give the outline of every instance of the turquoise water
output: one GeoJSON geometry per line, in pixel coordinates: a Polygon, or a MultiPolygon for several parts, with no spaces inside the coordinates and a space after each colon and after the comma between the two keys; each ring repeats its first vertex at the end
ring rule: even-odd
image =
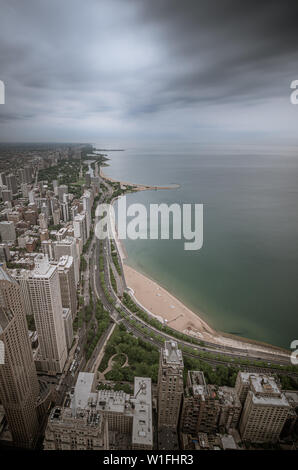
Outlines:
{"type": "Polygon", "coordinates": [[[224,148],[189,144],[172,147],[151,145],[143,148],[128,148],[123,152],[112,152],[107,155],[111,158],[110,167],[104,169],[108,176],[125,181],[158,185],[178,183],[182,186],[177,190],[149,191],[127,195],[128,202],[141,202],[147,206],[151,203],[204,203],[204,244],[200,251],[183,251],[183,241],[171,240],[125,240],[125,246],[129,257],[128,263],[161,284],[209,322],[216,329],[289,348],[290,342],[298,337],[298,159],[294,151],[282,152],[276,149],[224,148]]]}

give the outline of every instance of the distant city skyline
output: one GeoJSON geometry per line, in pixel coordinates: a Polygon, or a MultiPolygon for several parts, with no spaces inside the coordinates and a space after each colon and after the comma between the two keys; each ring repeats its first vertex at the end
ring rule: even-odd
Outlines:
{"type": "Polygon", "coordinates": [[[298,106],[290,104],[291,82],[297,78],[297,28],[295,20],[298,5],[293,2],[264,1],[242,4],[229,0],[207,2],[190,0],[182,3],[175,0],[160,2],[106,0],[81,2],[74,0],[44,2],[30,1],[2,2],[0,24],[0,52],[1,62],[0,79],[5,83],[5,104],[0,106],[0,142],[50,142],[78,141],[131,144],[139,142],[162,141],[235,142],[278,142],[282,145],[297,144],[296,130],[298,114],[298,106]]]}

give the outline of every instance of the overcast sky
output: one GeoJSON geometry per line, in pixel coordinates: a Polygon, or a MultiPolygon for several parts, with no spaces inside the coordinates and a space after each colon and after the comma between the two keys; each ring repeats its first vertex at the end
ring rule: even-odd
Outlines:
{"type": "Polygon", "coordinates": [[[290,83],[298,77],[298,1],[236,0],[7,0],[0,0],[0,79],[6,84],[6,105],[0,105],[0,141],[81,141],[100,142],[165,141],[169,140],[215,142],[243,139],[250,141],[279,141],[284,144],[298,141],[298,107],[290,103],[290,83]]]}

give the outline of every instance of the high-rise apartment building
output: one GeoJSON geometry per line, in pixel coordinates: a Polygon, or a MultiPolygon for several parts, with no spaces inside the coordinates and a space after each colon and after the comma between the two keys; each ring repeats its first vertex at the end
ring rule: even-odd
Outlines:
{"type": "Polygon", "coordinates": [[[280,389],[274,377],[267,375],[238,372],[236,388],[241,399],[245,399],[239,427],[241,436],[243,440],[259,443],[266,442],[276,442],[278,439],[289,414],[290,406],[285,395],[280,389]],[[245,390],[247,393],[245,397],[245,390]]]}
{"type": "Polygon", "coordinates": [[[59,202],[62,203],[64,199],[64,194],[67,194],[68,192],[68,186],[66,185],[59,185],[58,188],[58,194],[59,202]]]}
{"type": "Polygon", "coordinates": [[[24,313],[20,288],[17,282],[0,265],[0,339],[4,345],[4,363],[0,365],[0,400],[5,409],[5,413],[13,439],[15,445],[19,447],[33,447],[36,442],[38,434],[38,418],[36,408],[39,391],[39,387],[29,339],[25,315],[24,313]]]}
{"type": "Polygon", "coordinates": [[[79,280],[79,276],[80,262],[77,248],[76,241],[73,237],[65,237],[65,238],[61,240],[56,242],[54,245],[54,251],[55,259],[58,261],[62,255],[63,256],[67,255],[72,257],[73,258],[74,268],[75,282],[77,286],[79,280]]]}
{"type": "Polygon", "coordinates": [[[35,259],[35,266],[34,270],[30,271],[28,277],[28,288],[30,296],[39,342],[39,362],[41,370],[52,374],[61,373],[65,364],[67,356],[67,349],[63,318],[61,295],[60,290],[59,275],[57,266],[51,265],[48,260],[47,256],[40,254],[35,259]]]}
{"type": "Polygon", "coordinates": [[[81,213],[76,215],[74,219],[73,220],[74,236],[75,238],[79,238],[82,240],[83,246],[86,242],[88,237],[87,224],[87,219],[86,214],[87,213],[83,212],[81,213]]]}
{"type": "Polygon", "coordinates": [[[6,174],[3,172],[1,172],[0,175],[0,184],[1,186],[5,186],[7,184],[6,181],[6,174]]]}
{"type": "Polygon", "coordinates": [[[159,373],[158,380],[158,428],[163,426],[168,427],[177,428],[183,392],[183,374],[184,366],[182,353],[175,341],[166,341],[160,355],[159,373]]]}
{"type": "Polygon", "coordinates": [[[2,242],[15,242],[16,238],[16,233],[14,223],[11,221],[3,221],[1,222],[0,223],[0,233],[2,242]]]}
{"type": "Polygon", "coordinates": [[[86,225],[87,237],[88,239],[90,235],[91,221],[91,212],[93,201],[93,194],[91,191],[85,190],[83,196],[82,195],[83,207],[84,211],[86,214],[86,225]]]}
{"type": "Polygon", "coordinates": [[[217,429],[220,412],[220,404],[216,392],[209,386],[206,383],[203,371],[188,371],[187,384],[184,397],[181,418],[181,428],[184,433],[195,434],[199,432],[204,432],[211,433],[216,431],[217,429]]]}
{"type": "Polygon", "coordinates": [[[2,196],[3,203],[4,202],[11,202],[13,199],[13,195],[11,190],[7,189],[3,189],[1,194],[2,196]]]}
{"type": "Polygon", "coordinates": [[[68,352],[71,348],[73,341],[73,321],[70,309],[68,308],[63,308],[62,313],[66,342],[68,352]]]}
{"type": "Polygon", "coordinates": [[[11,190],[13,194],[16,194],[18,190],[17,188],[17,184],[16,175],[12,174],[10,174],[6,176],[6,184],[9,190],[11,190]]]}
{"type": "Polygon", "coordinates": [[[70,309],[72,320],[75,317],[77,309],[77,299],[75,279],[74,266],[74,261],[72,256],[64,255],[59,260],[57,264],[59,276],[62,307],[70,309]]]}
{"type": "Polygon", "coordinates": [[[3,262],[9,262],[11,258],[10,251],[8,247],[7,243],[0,243],[0,261],[3,262]]]}

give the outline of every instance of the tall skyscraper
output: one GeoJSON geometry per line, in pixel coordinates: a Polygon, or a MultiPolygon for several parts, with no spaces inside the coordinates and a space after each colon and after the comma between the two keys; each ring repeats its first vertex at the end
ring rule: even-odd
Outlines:
{"type": "Polygon", "coordinates": [[[74,219],[73,218],[74,237],[76,238],[80,238],[82,241],[83,245],[85,244],[88,238],[87,223],[87,219],[86,214],[87,213],[83,212],[81,213],[76,215],[74,219]]]}
{"type": "Polygon", "coordinates": [[[67,347],[63,320],[63,316],[59,277],[57,266],[51,265],[48,260],[47,256],[40,254],[35,258],[35,269],[30,272],[28,278],[28,287],[31,299],[32,309],[39,340],[39,361],[41,370],[52,373],[61,373],[65,364],[67,356],[67,347]]]}
{"type": "Polygon", "coordinates": [[[54,245],[54,250],[55,258],[58,262],[61,256],[67,255],[73,257],[74,263],[74,272],[76,285],[78,284],[79,280],[79,274],[80,262],[77,248],[76,241],[73,237],[67,237],[60,241],[57,241],[54,245]]]}
{"type": "Polygon", "coordinates": [[[0,364],[0,399],[4,407],[6,416],[13,439],[15,445],[19,447],[33,447],[35,443],[38,433],[38,420],[36,408],[37,400],[39,391],[39,387],[28,334],[25,315],[23,310],[21,292],[18,284],[0,265],[0,339],[4,345],[4,364],[0,364]]]}
{"type": "Polygon", "coordinates": [[[16,233],[14,223],[11,221],[3,221],[1,222],[0,223],[0,233],[2,242],[15,242],[16,238],[16,233]]]}
{"type": "Polygon", "coordinates": [[[58,187],[58,197],[60,202],[62,203],[64,198],[64,194],[67,194],[68,192],[68,186],[66,185],[61,185],[59,186],[58,187]]]}
{"type": "Polygon", "coordinates": [[[77,308],[77,299],[75,279],[74,270],[74,264],[72,256],[65,255],[60,258],[57,265],[58,267],[60,286],[62,305],[61,307],[70,309],[72,320],[75,317],[77,308]]]}
{"type": "Polygon", "coordinates": [[[10,174],[6,176],[6,184],[9,190],[11,190],[13,194],[16,194],[18,190],[17,184],[16,175],[12,174],[10,174]]]}
{"type": "Polygon", "coordinates": [[[86,227],[87,237],[88,239],[90,235],[91,221],[91,212],[93,200],[93,198],[90,191],[86,190],[85,191],[82,197],[84,211],[86,214],[86,227]]]}
{"type": "Polygon", "coordinates": [[[175,341],[166,341],[164,347],[161,352],[160,359],[158,382],[158,424],[159,428],[163,426],[177,429],[183,391],[183,374],[184,366],[182,353],[175,341]]]}

